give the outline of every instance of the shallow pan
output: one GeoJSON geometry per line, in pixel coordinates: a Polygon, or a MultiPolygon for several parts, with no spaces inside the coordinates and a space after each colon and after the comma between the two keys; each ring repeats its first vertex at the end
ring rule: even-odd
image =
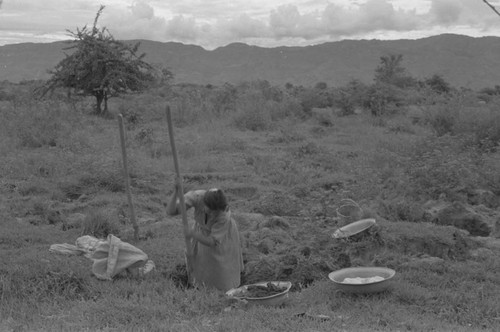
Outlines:
{"type": "Polygon", "coordinates": [[[253,284],[245,285],[241,287],[232,289],[226,292],[226,296],[239,300],[244,300],[251,304],[257,304],[271,306],[278,306],[284,303],[284,301],[288,298],[288,294],[291,287],[293,283],[286,281],[272,281],[271,283],[275,286],[284,290],[280,293],[268,296],[262,297],[248,297],[248,287],[253,286],[265,286],[270,282],[262,282],[253,284]]]}
{"type": "Polygon", "coordinates": [[[332,272],[329,275],[329,279],[334,282],[336,288],[347,293],[375,293],[384,291],[389,289],[391,285],[390,281],[394,276],[396,272],[390,268],[380,267],[353,267],[351,268],[347,268],[332,272]],[[362,283],[352,283],[347,280],[353,280],[354,279],[362,280],[362,283]],[[384,278],[382,280],[370,281],[371,278],[375,279],[374,277],[384,278]]]}
{"type": "Polygon", "coordinates": [[[376,223],[375,219],[371,218],[367,218],[369,219],[364,219],[351,223],[336,230],[332,235],[332,237],[337,239],[342,238],[346,238],[360,233],[366,230],[371,227],[376,223]]]}

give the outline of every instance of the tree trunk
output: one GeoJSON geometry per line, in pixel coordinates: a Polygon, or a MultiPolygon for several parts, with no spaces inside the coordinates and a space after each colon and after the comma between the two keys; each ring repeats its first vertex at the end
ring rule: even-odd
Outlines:
{"type": "Polygon", "coordinates": [[[102,108],[101,106],[104,99],[104,95],[103,95],[102,91],[98,91],[94,94],[96,98],[96,105],[95,114],[100,115],[102,115],[102,108]]]}
{"type": "Polygon", "coordinates": [[[104,100],[104,107],[103,114],[107,114],[108,112],[108,96],[106,91],[104,91],[104,98],[103,96],[104,100]]]}
{"type": "Polygon", "coordinates": [[[97,90],[99,91],[95,91],[94,95],[96,98],[96,107],[95,114],[100,116],[104,116],[107,115],[108,109],[108,105],[107,101],[108,99],[107,92],[104,90],[97,90]]]}

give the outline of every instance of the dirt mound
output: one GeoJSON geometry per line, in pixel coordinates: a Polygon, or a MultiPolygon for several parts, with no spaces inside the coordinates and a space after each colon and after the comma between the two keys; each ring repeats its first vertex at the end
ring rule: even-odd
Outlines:
{"type": "Polygon", "coordinates": [[[271,228],[261,226],[270,224],[270,218],[264,220],[253,229],[242,231],[244,247],[245,273],[242,280],[245,284],[266,281],[291,281],[293,285],[292,290],[296,290],[306,286],[315,281],[327,279],[330,272],[352,266],[385,266],[398,269],[414,257],[424,255],[443,259],[462,260],[467,258],[471,249],[478,247],[468,238],[467,233],[453,227],[441,226],[426,223],[392,222],[381,219],[372,227],[363,232],[345,239],[335,239],[331,236],[338,226],[306,220],[302,218],[280,217],[286,222],[285,226],[271,228]]]}
{"type": "MultiPolygon", "coordinates": [[[[434,257],[444,260],[462,260],[467,258],[472,250],[480,246],[468,238],[467,233],[450,226],[441,226],[428,223],[392,222],[379,218],[377,223],[363,232],[345,239],[335,239],[331,236],[339,226],[298,217],[268,217],[256,213],[243,214],[239,213],[238,217],[241,235],[245,268],[242,274],[241,284],[250,284],[268,281],[292,281],[292,291],[297,291],[319,280],[326,280],[330,272],[352,266],[380,266],[389,267],[397,270],[402,268],[417,257],[434,257]]],[[[178,266],[169,276],[181,287],[186,287],[187,277],[183,268],[178,266]]]]}

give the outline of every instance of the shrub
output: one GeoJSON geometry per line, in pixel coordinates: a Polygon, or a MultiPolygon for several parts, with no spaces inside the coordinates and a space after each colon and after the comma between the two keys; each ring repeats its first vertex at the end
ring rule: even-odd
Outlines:
{"type": "Polygon", "coordinates": [[[433,91],[439,94],[446,94],[450,92],[451,90],[451,86],[441,75],[435,74],[433,76],[424,80],[424,84],[427,86],[433,91]]]}
{"type": "Polygon", "coordinates": [[[302,118],[304,115],[303,108],[295,98],[285,97],[281,102],[269,101],[267,103],[267,108],[269,109],[270,115],[272,121],[277,121],[288,118],[289,119],[302,118]]]}
{"type": "Polygon", "coordinates": [[[209,105],[211,105],[212,110],[215,115],[220,116],[227,113],[229,111],[233,111],[235,108],[237,97],[237,89],[232,85],[227,83],[220,87],[214,88],[211,86],[206,89],[211,90],[206,100],[209,105]]]}
{"type": "Polygon", "coordinates": [[[455,136],[467,137],[468,143],[485,151],[493,151],[500,143],[500,114],[498,111],[477,107],[469,107],[461,105],[457,102],[449,103],[437,105],[426,112],[424,121],[429,124],[438,137],[448,134],[455,136]]]}
{"type": "Polygon", "coordinates": [[[471,138],[471,143],[483,151],[493,152],[500,145],[500,114],[497,110],[479,109],[469,110],[464,110],[453,127],[453,133],[457,135],[464,134],[471,138]]]}
{"type": "Polygon", "coordinates": [[[118,235],[120,231],[119,223],[117,214],[109,210],[100,209],[90,211],[90,214],[85,217],[82,227],[81,235],[90,235],[99,238],[106,238],[109,234],[118,235]]]}
{"type": "Polygon", "coordinates": [[[377,83],[369,87],[363,101],[363,107],[370,110],[372,115],[377,116],[385,115],[390,114],[394,114],[397,110],[397,106],[401,103],[404,98],[404,92],[399,88],[393,85],[382,83],[377,83]]]}
{"type": "Polygon", "coordinates": [[[327,107],[332,106],[332,97],[328,94],[327,90],[305,89],[299,93],[297,97],[305,113],[309,114],[313,108],[323,108],[327,107]]]}
{"type": "Polygon", "coordinates": [[[234,116],[233,120],[235,124],[239,129],[255,131],[260,131],[268,129],[271,123],[271,115],[267,108],[267,103],[261,94],[253,94],[247,95],[239,99],[238,104],[238,112],[234,116]]]}
{"type": "Polygon", "coordinates": [[[345,116],[354,114],[356,109],[361,107],[364,105],[367,94],[369,90],[369,87],[363,83],[357,80],[352,80],[345,86],[338,89],[334,95],[333,100],[334,104],[340,109],[340,115],[345,116]]]}
{"type": "Polygon", "coordinates": [[[432,108],[426,112],[424,121],[429,124],[437,136],[441,136],[452,133],[455,125],[458,119],[459,114],[459,110],[456,105],[442,104],[432,108]]]}

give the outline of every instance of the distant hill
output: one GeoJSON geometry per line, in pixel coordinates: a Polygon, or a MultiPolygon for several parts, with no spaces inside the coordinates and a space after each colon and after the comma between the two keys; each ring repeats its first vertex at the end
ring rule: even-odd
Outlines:
{"type": "MultiPolygon", "coordinates": [[[[209,51],[197,46],[171,42],[166,43],[142,40],[140,51],[147,53],[146,62],[168,66],[174,74],[176,82],[207,84],[237,83],[250,80],[265,79],[274,84],[314,85],[319,82],[325,82],[330,86],[341,86],[355,78],[367,83],[372,82],[375,68],[378,66],[381,56],[392,54],[402,54],[404,66],[412,76],[422,79],[438,73],[454,86],[476,89],[500,85],[500,37],[486,37],[476,38],[459,35],[445,34],[416,40],[347,40],[303,47],[287,47],[265,48],[239,43],[235,43],[209,51]]],[[[64,42],[53,43],[28,43],[0,46],[0,80],[16,81],[48,78],[47,70],[52,69],[63,57],[64,42]]]]}

